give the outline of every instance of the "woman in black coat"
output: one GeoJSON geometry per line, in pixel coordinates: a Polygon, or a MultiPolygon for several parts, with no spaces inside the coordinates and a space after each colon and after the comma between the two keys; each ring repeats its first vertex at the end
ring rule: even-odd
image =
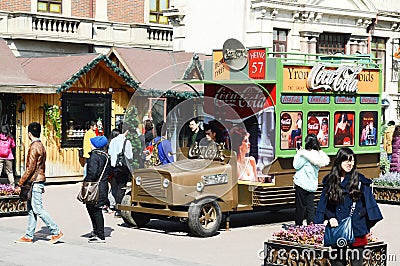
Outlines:
{"type": "Polygon", "coordinates": [[[336,227],[340,221],[348,217],[354,201],[356,202],[354,211],[351,220],[355,241],[354,243],[346,243],[346,241],[338,241],[336,258],[331,261],[331,266],[347,266],[345,254],[350,254],[351,266],[359,266],[363,265],[363,252],[364,247],[367,243],[367,237],[370,230],[377,222],[383,219],[382,215],[374,197],[370,186],[372,181],[357,171],[355,155],[350,148],[340,148],[337,154],[330,173],[322,181],[324,188],[321,195],[316,212],[315,221],[316,224],[327,223],[332,227],[336,227]],[[346,249],[352,249],[348,253],[346,249]]]}
{"type": "Polygon", "coordinates": [[[105,206],[109,206],[110,204],[108,198],[108,177],[111,172],[111,167],[109,155],[102,150],[105,148],[108,142],[107,138],[103,136],[99,136],[90,139],[92,146],[92,151],[90,152],[90,156],[87,161],[86,175],[84,179],[85,182],[95,182],[100,180],[99,189],[99,199],[97,203],[87,203],[86,207],[93,226],[93,231],[88,241],[90,243],[105,243],[104,226],[104,219],[102,209],[105,206]]]}

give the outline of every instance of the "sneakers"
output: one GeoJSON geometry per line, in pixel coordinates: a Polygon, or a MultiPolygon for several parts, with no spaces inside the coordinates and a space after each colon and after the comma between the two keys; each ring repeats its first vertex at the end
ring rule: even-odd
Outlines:
{"type": "Polygon", "coordinates": [[[52,235],[50,240],[47,242],[50,244],[54,244],[60,241],[64,236],[62,232],[60,230],[59,234],[55,235],[52,235]]]}
{"type": "Polygon", "coordinates": [[[25,236],[23,236],[19,239],[14,241],[14,243],[18,243],[31,244],[33,243],[33,240],[32,239],[25,236]]]}
{"type": "Polygon", "coordinates": [[[95,236],[95,237],[89,239],[88,242],[89,243],[105,243],[107,242],[103,239],[98,238],[100,237],[95,236]]]}

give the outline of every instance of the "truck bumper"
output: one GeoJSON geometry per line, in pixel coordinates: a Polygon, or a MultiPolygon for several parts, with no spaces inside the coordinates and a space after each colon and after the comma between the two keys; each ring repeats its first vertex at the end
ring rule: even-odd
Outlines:
{"type": "Polygon", "coordinates": [[[132,206],[122,205],[118,204],[117,207],[118,210],[130,211],[140,213],[144,213],[158,215],[176,217],[184,218],[188,218],[188,212],[176,211],[175,211],[168,209],[161,209],[147,208],[140,206],[132,206]]]}

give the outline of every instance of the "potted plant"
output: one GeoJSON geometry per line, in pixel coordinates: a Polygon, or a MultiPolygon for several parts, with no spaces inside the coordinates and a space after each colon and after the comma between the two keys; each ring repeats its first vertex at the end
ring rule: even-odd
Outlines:
{"type": "Polygon", "coordinates": [[[27,210],[26,201],[24,201],[20,200],[18,193],[17,194],[14,188],[14,187],[8,184],[0,184],[0,215],[15,214],[25,213],[27,210]]]}
{"type": "Polygon", "coordinates": [[[373,193],[375,197],[378,202],[387,203],[393,203],[397,204],[400,203],[400,173],[394,172],[389,172],[381,174],[379,178],[373,179],[373,193]]]}

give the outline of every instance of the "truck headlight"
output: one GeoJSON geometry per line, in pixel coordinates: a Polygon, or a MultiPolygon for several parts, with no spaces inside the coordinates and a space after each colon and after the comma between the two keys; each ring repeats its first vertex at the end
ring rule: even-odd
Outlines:
{"type": "Polygon", "coordinates": [[[140,186],[141,184],[141,178],[142,177],[138,176],[135,178],[135,182],[137,186],[140,186]]]}
{"type": "Polygon", "coordinates": [[[170,181],[166,178],[164,179],[162,184],[163,188],[168,188],[170,181]]]}
{"type": "Polygon", "coordinates": [[[199,192],[202,192],[204,188],[204,183],[202,182],[197,182],[196,186],[196,190],[199,192]]]}

